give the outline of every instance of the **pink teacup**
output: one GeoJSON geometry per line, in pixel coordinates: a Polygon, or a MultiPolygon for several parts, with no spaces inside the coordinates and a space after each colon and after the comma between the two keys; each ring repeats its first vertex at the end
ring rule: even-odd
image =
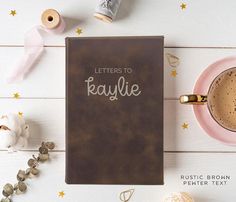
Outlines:
{"type": "Polygon", "coordinates": [[[230,57],[217,61],[209,66],[201,75],[197,81],[194,88],[193,94],[189,95],[184,95],[180,96],[180,102],[183,104],[193,104],[193,107],[195,115],[202,128],[212,137],[224,143],[232,145],[236,145],[236,124],[233,123],[236,122],[236,119],[232,119],[230,118],[236,116],[236,97],[234,97],[234,92],[236,95],[236,84],[234,88],[232,87],[236,81],[236,57],[230,57]]]}

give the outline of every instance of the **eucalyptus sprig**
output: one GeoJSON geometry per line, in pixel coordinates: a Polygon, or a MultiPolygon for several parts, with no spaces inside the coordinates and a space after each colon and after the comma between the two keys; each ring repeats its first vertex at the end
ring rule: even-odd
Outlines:
{"type": "Polygon", "coordinates": [[[40,162],[44,162],[48,160],[49,158],[49,151],[54,149],[55,148],[55,144],[52,142],[42,142],[42,143],[39,149],[39,153],[37,157],[34,155],[31,156],[33,157],[29,159],[27,163],[29,167],[25,170],[19,170],[17,174],[17,180],[18,182],[13,186],[12,184],[8,183],[4,185],[2,193],[3,197],[0,202],[12,202],[11,198],[14,193],[17,194],[21,194],[26,192],[27,190],[27,186],[25,182],[24,181],[28,178],[32,177],[33,176],[37,176],[39,173],[38,166],[40,162]]]}

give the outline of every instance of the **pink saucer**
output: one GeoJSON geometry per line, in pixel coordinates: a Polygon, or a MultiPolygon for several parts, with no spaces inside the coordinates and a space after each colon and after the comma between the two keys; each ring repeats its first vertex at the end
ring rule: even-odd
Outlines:
{"type": "MultiPolygon", "coordinates": [[[[232,145],[236,145],[236,132],[233,132],[226,129],[220,126],[212,117],[208,109],[207,105],[194,105],[193,107],[195,115],[202,128],[212,137],[226,144],[232,145]]],[[[235,67],[236,67],[236,56],[231,56],[233,57],[228,57],[217,61],[209,66],[200,76],[195,85],[194,90],[194,94],[198,94],[207,95],[209,88],[215,77],[216,77],[222,72],[230,68],[235,67]]]]}

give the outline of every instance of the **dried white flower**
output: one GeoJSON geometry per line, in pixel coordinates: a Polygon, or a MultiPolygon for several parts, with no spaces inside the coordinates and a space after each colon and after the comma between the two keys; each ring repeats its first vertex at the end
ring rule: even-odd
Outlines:
{"type": "Polygon", "coordinates": [[[27,146],[28,142],[29,134],[29,127],[25,122],[24,118],[16,114],[8,114],[0,117],[0,148],[7,149],[10,151],[16,151],[23,148],[27,146]]]}

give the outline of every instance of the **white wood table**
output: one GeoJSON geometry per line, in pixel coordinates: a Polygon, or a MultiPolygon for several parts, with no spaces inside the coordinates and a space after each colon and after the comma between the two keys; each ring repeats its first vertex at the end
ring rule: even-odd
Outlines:
{"type": "Polygon", "coordinates": [[[191,93],[196,79],[206,67],[217,59],[236,54],[236,1],[232,0],[223,1],[207,0],[188,0],[184,1],[178,0],[123,0],[117,19],[113,24],[107,24],[93,18],[93,13],[97,4],[97,0],[10,0],[12,1],[2,0],[0,4],[0,23],[1,27],[0,38],[0,113],[4,113],[9,111],[22,112],[29,123],[32,136],[29,147],[26,151],[9,154],[1,148],[0,155],[0,188],[7,182],[15,183],[17,170],[27,168],[26,161],[31,155],[37,152],[38,145],[44,140],[53,140],[57,146],[56,150],[52,155],[52,160],[40,166],[41,174],[39,178],[27,181],[28,187],[27,194],[17,196],[12,199],[16,202],[35,201],[51,202],[56,201],[74,202],[78,201],[85,202],[112,202],[119,201],[119,193],[127,189],[134,188],[135,192],[130,202],[161,202],[164,195],[174,191],[186,191],[191,193],[198,202],[230,202],[236,200],[236,148],[224,145],[209,137],[200,127],[195,118],[191,106],[183,106],[178,103],[179,94],[191,93]],[[164,85],[165,95],[164,141],[165,159],[165,186],[122,186],[68,185],[64,183],[65,173],[65,46],[64,37],[69,36],[77,36],[75,28],[82,28],[83,32],[80,36],[165,35],[165,52],[180,57],[180,64],[176,69],[177,73],[176,77],[171,76],[172,68],[165,59],[165,81],[164,85]],[[46,50],[42,57],[28,77],[22,83],[9,85],[5,83],[4,79],[23,53],[23,45],[24,33],[32,27],[40,23],[40,15],[46,8],[53,8],[59,11],[65,18],[67,25],[67,31],[60,35],[46,36],[46,50]],[[184,185],[180,175],[227,175],[231,177],[226,184],[194,185],[184,185]],[[12,98],[12,94],[19,91],[21,98],[17,100],[12,98]],[[65,192],[64,198],[57,197],[60,190],[65,192]],[[8,15],[12,9],[17,11],[15,16],[8,15]],[[190,124],[186,130],[181,127],[183,123],[190,124]],[[186,2],[187,8],[182,10],[180,5],[186,2]]]}

